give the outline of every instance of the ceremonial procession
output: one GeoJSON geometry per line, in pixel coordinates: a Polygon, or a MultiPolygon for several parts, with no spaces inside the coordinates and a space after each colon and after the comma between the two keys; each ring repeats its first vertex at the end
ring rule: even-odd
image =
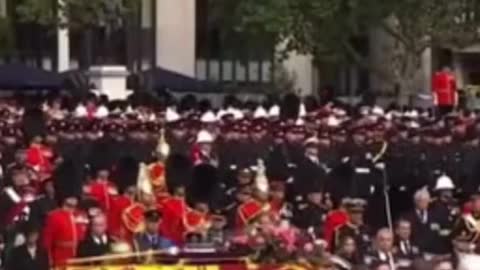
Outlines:
{"type": "Polygon", "coordinates": [[[105,102],[105,98],[90,94],[86,100],[69,107],[73,100],[56,96],[39,104],[23,106],[13,99],[2,99],[2,190],[0,200],[3,240],[2,266],[6,269],[46,269],[77,262],[91,264],[130,253],[128,258],[145,262],[186,253],[242,255],[257,263],[306,263],[317,269],[432,269],[451,269],[456,262],[476,261],[480,207],[480,195],[478,178],[480,129],[477,112],[458,109],[443,115],[431,110],[363,105],[353,107],[334,101],[322,104],[312,97],[302,99],[293,94],[256,104],[243,102],[234,96],[227,96],[221,108],[209,107],[207,100],[198,101],[192,96],[156,104],[137,96],[123,102],[105,102]],[[32,250],[36,254],[34,260],[25,260],[32,250]]]}
{"type": "Polygon", "coordinates": [[[480,1],[463,0],[0,0],[0,270],[480,270],[480,1]]]}

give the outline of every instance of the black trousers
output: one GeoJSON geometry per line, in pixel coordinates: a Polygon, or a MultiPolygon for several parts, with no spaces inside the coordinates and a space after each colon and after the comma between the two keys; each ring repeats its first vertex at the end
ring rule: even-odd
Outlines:
{"type": "Polygon", "coordinates": [[[453,105],[441,105],[437,106],[437,117],[440,118],[445,117],[443,116],[447,115],[453,111],[454,107],[453,105]]]}

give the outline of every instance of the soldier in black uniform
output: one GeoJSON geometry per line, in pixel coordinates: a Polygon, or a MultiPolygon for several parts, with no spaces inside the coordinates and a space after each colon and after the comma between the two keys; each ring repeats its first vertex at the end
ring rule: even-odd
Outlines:
{"type": "Polygon", "coordinates": [[[375,180],[372,159],[376,154],[369,149],[366,140],[365,131],[363,127],[358,127],[353,130],[352,139],[349,144],[349,150],[350,156],[347,156],[345,160],[349,166],[351,171],[350,180],[350,185],[348,188],[350,196],[367,200],[372,196],[375,191],[375,186],[376,182],[375,180]]]}
{"type": "Polygon", "coordinates": [[[430,228],[434,233],[435,236],[432,240],[432,244],[429,250],[432,253],[439,256],[450,254],[452,248],[450,234],[455,221],[460,213],[459,209],[454,200],[453,195],[455,187],[451,179],[447,175],[443,175],[438,178],[435,190],[438,194],[438,199],[433,202],[431,206],[431,216],[432,220],[430,224],[430,228]]]}
{"type": "Polygon", "coordinates": [[[406,162],[403,166],[403,170],[406,170],[408,173],[408,177],[404,180],[409,187],[412,194],[417,190],[425,186],[429,185],[429,176],[431,169],[428,163],[425,142],[421,140],[423,139],[424,133],[415,130],[411,130],[408,134],[409,138],[406,147],[406,162]]]}
{"type": "Polygon", "coordinates": [[[301,196],[308,193],[308,189],[311,187],[317,186],[323,190],[325,190],[326,185],[328,181],[328,176],[325,164],[320,163],[319,159],[318,146],[319,141],[315,138],[310,138],[305,141],[304,146],[304,154],[297,166],[294,172],[293,183],[293,189],[292,191],[296,201],[302,200],[301,196]]]}
{"type": "Polygon", "coordinates": [[[51,177],[42,183],[42,192],[34,201],[30,203],[31,214],[30,215],[30,220],[36,224],[43,225],[46,218],[49,212],[53,210],[57,207],[57,203],[55,199],[55,192],[53,182],[51,177]]]}
{"type": "Polygon", "coordinates": [[[403,137],[403,133],[407,133],[407,132],[401,129],[397,134],[393,134],[393,139],[390,140],[389,147],[388,156],[386,159],[386,172],[388,177],[390,188],[390,197],[392,204],[392,214],[394,219],[397,219],[400,214],[412,208],[413,205],[410,202],[411,195],[416,189],[412,184],[410,180],[412,175],[413,168],[407,165],[410,161],[409,151],[412,144],[408,141],[407,134],[403,137]]]}
{"type": "Polygon", "coordinates": [[[250,149],[252,150],[251,155],[251,160],[256,161],[259,159],[265,160],[269,150],[269,147],[271,143],[271,139],[267,136],[268,132],[265,128],[267,124],[266,120],[262,119],[256,119],[253,123],[251,136],[250,149]]]}
{"type": "Polygon", "coordinates": [[[274,136],[265,160],[266,170],[267,177],[272,181],[278,181],[285,182],[291,177],[293,172],[292,167],[296,166],[288,154],[287,150],[286,150],[284,129],[280,123],[275,125],[273,133],[274,136]]]}
{"type": "Polygon", "coordinates": [[[305,192],[305,201],[297,202],[294,209],[293,216],[293,224],[299,228],[313,233],[316,237],[321,238],[323,235],[323,227],[328,211],[323,202],[323,188],[317,183],[309,186],[308,191],[305,192]]]}
{"type": "Polygon", "coordinates": [[[190,151],[191,143],[189,142],[189,138],[187,133],[186,124],[187,124],[186,120],[181,119],[168,123],[167,124],[167,130],[170,131],[166,133],[166,138],[168,143],[171,147],[171,154],[179,154],[187,156],[190,155],[190,151]]]}
{"type": "Polygon", "coordinates": [[[467,199],[471,195],[476,191],[479,190],[479,185],[478,180],[480,176],[480,153],[479,149],[480,143],[480,138],[478,133],[473,126],[468,129],[463,142],[461,146],[460,146],[463,158],[462,167],[461,165],[462,190],[467,199]]]}
{"type": "Polygon", "coordinates": [[[350,201],[346,207],[349,215],[349,220],[346,224],[339,227],[335,230],[333,239],[332,248],[334,250],[336,249],[340,239],[347,236],[352,237],[355,241],[360,255],[363,255],[367,251],[371,244],[371,239],[369,230],[365,224],[363,218],[363,214],[365,209],[366,203],[365,201],[360,199],[350,201]]]}

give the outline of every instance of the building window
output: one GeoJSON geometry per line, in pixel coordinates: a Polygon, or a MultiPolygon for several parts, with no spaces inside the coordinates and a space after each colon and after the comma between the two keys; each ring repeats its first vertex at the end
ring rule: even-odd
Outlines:
{"type": "Polygon", "coordinates": [[[3,17],[7,17],[7,0],[0,0],[0,17],[5,18],[3,17]]]}
{"type": "Polygon", "coordinates": [[[227,84],[263,84],[271,82],[271,70],[273,58],[274,45],[273,42],[265,42],[260,44],[250,37],[234,31],[221,23],[212,19],[209,15],[209,5],[208,0],[197,0],[196,27],[196,56],[197,60],[196,69],[196,74],[199,79],[203,79],[216,81],[227,84]]]}

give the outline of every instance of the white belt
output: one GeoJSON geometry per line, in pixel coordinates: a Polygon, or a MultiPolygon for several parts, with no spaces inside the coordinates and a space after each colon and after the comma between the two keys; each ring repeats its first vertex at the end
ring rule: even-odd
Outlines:
{"type": "Polygon", "coordinates": [[[370,173],[370,169],[365,167],[359,167],[355,168],[355,173],[360,174],[368,174],[370,173]]]}

